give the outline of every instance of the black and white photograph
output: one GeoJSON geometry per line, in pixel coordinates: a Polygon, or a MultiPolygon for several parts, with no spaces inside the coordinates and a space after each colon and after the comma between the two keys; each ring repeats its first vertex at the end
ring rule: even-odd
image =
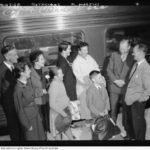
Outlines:
{"type": "Polygon", "coordinates": [[[135,2],[134,5],[103,5],[94,1],[93,3],[84,3],[65,5],[46,3],[48,4],[32,4],[29,6],[23,6],[18,3],[14,5],[1,4],[0,7],[0,144],[9,145],[13,144],[18,145],[71,145],[75,146],[80,145],[97,145],[101,146],[116,145],[124,146],[129,145],[147,145],[150,138],[150,5],[141,5],[140,2],[135,2]]]}

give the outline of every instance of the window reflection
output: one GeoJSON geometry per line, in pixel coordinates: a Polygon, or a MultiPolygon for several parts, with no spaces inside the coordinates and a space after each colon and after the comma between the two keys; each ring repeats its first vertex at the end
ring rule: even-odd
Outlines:
{"type": "Polygon", "coordinates": [[[4,45],[10,44],[14,46],[17,49],[19,56],[28,56],[30,52],[38,48],[43,51],[46,58],[46,64],[49,65],[55,65],[56,63],[58,52],[58,44],[62,41],[68,41],[75,45],[80,41],[84,41],[84,33],[81,31],[73,31],[71,32],[67,31],[69,32],[58,33],[54,33],[38,35],[37,34],[35,35],[19,36],[7,37],[4,39],[4,45]]]}

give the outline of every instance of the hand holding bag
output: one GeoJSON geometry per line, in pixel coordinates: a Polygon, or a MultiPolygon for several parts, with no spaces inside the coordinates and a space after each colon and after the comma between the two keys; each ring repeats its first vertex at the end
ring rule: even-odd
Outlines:
{"type": "Polygon", "coordinates": [[[115,135],[119,134],[120,133],[120,129],[118,127],[109,116],[110,115],[107,115],[103,116],[98,116],[100,117],[96,118],[95,123],[94,121],[95,126],[93,134],[93,140],[107,140],[111,138],[115,135]]]}
{"type": "Polygon", "coordinates": [[[71,115],[70,111],[68,107],[67,106],[64,110],[67,115],[67,117],[64,117],[60,114],[58,114],[55,120],[55,124],[56,130],[60,133],[65,132],[67,129],[68,131],[68,129],[70,126],[72,121],[71,116],[71,115]]]}

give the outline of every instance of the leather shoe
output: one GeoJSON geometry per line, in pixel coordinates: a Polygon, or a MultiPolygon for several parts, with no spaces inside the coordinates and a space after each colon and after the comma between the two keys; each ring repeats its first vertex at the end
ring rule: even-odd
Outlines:
{"type": "Polygon", "coordinates": [[[135,139],[128,136],[126,136],[122,138],[124,138],[124,140],[135,140],[135,139]]]}

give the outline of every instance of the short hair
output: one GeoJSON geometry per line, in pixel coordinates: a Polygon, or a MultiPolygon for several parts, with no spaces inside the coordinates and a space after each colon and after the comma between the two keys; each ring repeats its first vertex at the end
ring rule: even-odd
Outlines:
{"type": "Polygon", "coordinates": [[[25,66],[29,66],[27,67],[31,68],[31,66],[28,61],[27,61],[25,57],[21,57],[21,58],[17,64],[15,66],[14,70],[14,74],[16,79],[20,78],[21,74],[21,72],[24,72],[25,70],[25,66]]]}
{"type": "Polygon", "coordinates": [[[43,53],[41,50],[37,49],[33,51],[32,51],[29,56],[30,60],[30,61],[34,66],[35,62],[37,62],[39,60],[39,56],[44,54],[43,53]]]}
{"type": "Polygon", "coordinates": [[[100,74],[100,71],[94,70],[89,73],[89,78],[92,80],[96,75],[100,74]]]}
{"type": "Polygon", "coordinates": [[[138,46],[139,50],[144,52],[146,54],[148,50],[148,48],[145,44],[141,43],[139,43],[134,46],[138,46]]]}
{"type": "Polygon", "coordinates": [[[132,45],[131,44],[132,41],[130,37],[126,36],[125,36],[120,40],[120,44],[121,43],[125,41],[128,41],[128,45],[132,45]]]}
{"type": "Polygon", "coordinates": [[[58,46],[58,50],[61,54],[62,51],[66,51],[66,49],[67,49],[70,44],[71,46],[71,43],[67,41],[62,41],[58,46]]]}
{"type": "Polygon", "coordinates": [[[79,49],[80,52],[81,48],[87,46],[88,48],[89,44],[88,43],[80,41],[78,45],[79,49]]]}
{"type": "Polygon", "coordinates": [[[4,55],[6,54],[10,51],[14,49],[15,48],[11,45],[8,45],[4,46],[1,50],[1,54],[4,55]]]}

